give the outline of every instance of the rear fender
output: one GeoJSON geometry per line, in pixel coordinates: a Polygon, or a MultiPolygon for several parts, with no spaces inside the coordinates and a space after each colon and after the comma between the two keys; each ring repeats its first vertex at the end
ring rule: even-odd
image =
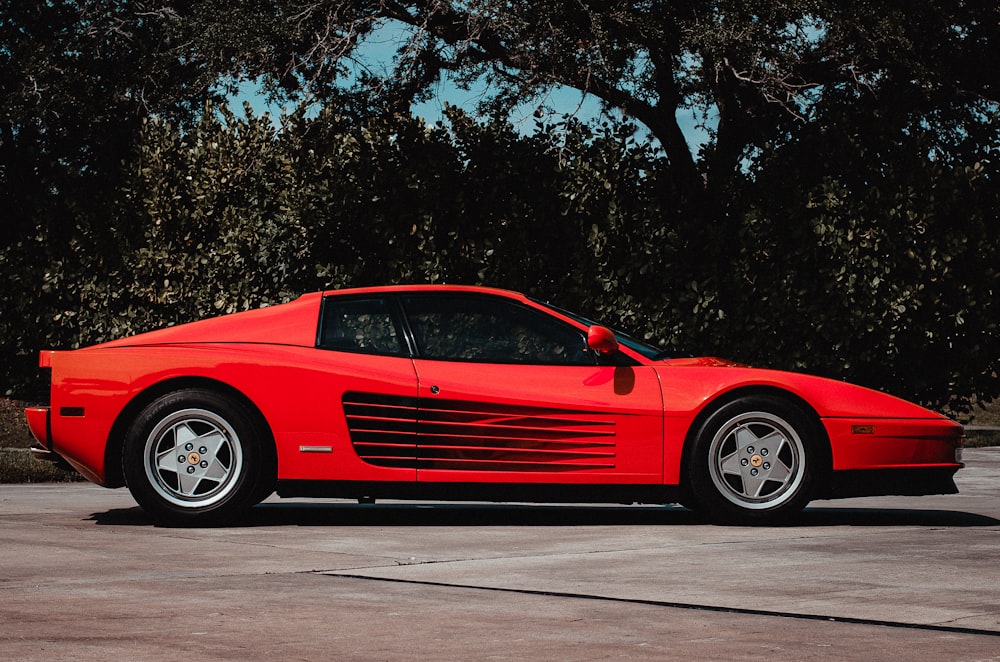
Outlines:
{"type": "Polygon", "coordinates": [[[242,402],[257,416],[257,424],[262,431],[265,439],[269,440],[266,459],[275,469],[277,462],[273,435],[269,425],[257,406],[240,391],[222,382],[202,377],[187,377],[170,379],[153,385],[136,395],[122,410],[111,428],[105,451],[105,479],[104,484],[108,487],[121,487],[125,485],[122,458],[125,439],[132,424],[144,408],[160,397],[174,391],[187,388],[202,388],[215,391],[242,402]]]}

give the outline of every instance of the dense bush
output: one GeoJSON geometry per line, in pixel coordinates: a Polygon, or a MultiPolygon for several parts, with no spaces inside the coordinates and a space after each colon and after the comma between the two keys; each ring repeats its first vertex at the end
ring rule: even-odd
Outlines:
{"type": "Polygon", "coordinates": [[[6,227],[0,250],[0,392],[44,399],[46,380],[35,366],[39,348],[69,348],[151,328],[286,300],[306,290],[401,281],[483,283],[517,289],[596,315],[654,341],[751,362],[851,379],[941,408],[1000,395],[998,312],[998,101],[994,72],[981,64],[998,51],[997,6],[990,4],[843,3],[811,0],[661,4],[442,2],[149,2],[145,0],[20,2],[0,0],[0,201],[6,227]],[[512,106],[536,102],[539,118],[551,117],[543,102],[556,84],[586,92],[641,125],[543,121],[516,131],[506,123],[512,106]],[[248,77],[279,97],[314,109],[279,118],[239,117],[209,102],[227,98],[248,77]],[[478,122],[452,109],[438,127],[411,117],[411,108],[445,83],[471,86],[482,95],[478,122]],[[692,115],[704,121],[704,144],[691,145],[677,118],[692,115]],[[366,61],[374,41],[395,53],[379,62],[366,61]]]}
{"type": "MultiPolygon", "coordinates": [[[[408,115],[387,113],[358,122],[331,112],[283,117],[280,130],[269,116],[238,118],[225,108],[209,108],[198,123],[183,131],[157,119],[147,120],[121,203],[113,262],[87,237],[73,238],[76,260],[38,266],[16,277],[23,288],[41,295],[18,301],[26,316],[3,316],[12,352],[27,356],[46,346],[73,347],[185,321],[289,300],[304,291],[394,282],[480,283],[516,289],[595,315],[656,342],[756,363],[847,378],[941,407],[996,393],[997,315],[992,293],[997,287],[991,163],[949,164],[912,154],[922,168],[887,169],[876,183],[860,175],[853,162],[808,173],[783,153],[751,167],[757,182],[725,204],[736,219],[730,236],[703,235],[683,213],[664,158],[623,124],[542,126],[527,136],[505,125],[476,123],[453,109],[447,122],[433,127],[408,115]]],[[[8,388],[21,389],[31,373],[8,363],[8,388]]]]}

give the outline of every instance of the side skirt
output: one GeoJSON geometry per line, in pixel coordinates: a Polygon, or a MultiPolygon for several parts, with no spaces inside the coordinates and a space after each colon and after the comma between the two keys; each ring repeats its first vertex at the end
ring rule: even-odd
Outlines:
{"type": "Polygon", "coordinates": [[[282,497],[295,497],[453,501],[564,503],[662,504],[675,503],[678,497],[677,486],[649,485],[581,485],[547,484],[529,485],[521,484],[447,483],[398,483],[339,481],[278,481],[277,494],[282,497]]]}
{"type": "MultiPolygon", "coordinates": [[[[366,500],[378,499],[411,500],[559,503],[656,504],[678,503],[681,497],[679,487],[674,485],[575,485],[553,484],[455,483],[394,483],[390,482],[285,480],[278,482],[277,493],[280,497],[340,498],[366,500]]],[[[934,467],[906,469],[834,471],[826,485],[815,495],[814,499],[833,499],[867,496],[957,494],[958,490],[953,477],[959,467],[934,467]]]]}

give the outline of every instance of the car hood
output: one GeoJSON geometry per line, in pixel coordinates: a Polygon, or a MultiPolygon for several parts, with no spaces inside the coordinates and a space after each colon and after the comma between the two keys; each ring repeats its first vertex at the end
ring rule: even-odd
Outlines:
{"type": "Polygon", "coordinates": [[[667,411],[688,412],[698,411],[717,397],[743,389],[775,389],[791,393],[808,403],[823,418],[847,418],[942,419],[946,417],[915,404],[882,392],[836,380],[805,374],[750,367],[714,357],[701,357],[667,360],[655,367],[660,377],[667,411]]]}

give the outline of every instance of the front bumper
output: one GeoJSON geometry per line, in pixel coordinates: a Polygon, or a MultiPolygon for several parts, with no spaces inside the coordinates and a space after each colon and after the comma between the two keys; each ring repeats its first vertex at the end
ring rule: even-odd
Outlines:
{"type": "Polygon", "coordinates": [[[835,418],[822,420],[828,435],[832,452],[832,470],[837,471],[901,469],[924,469],[935,468],[956,470],[962,467],[961,452],[964,440],[964,427],[946,418],[912,419],[835,418]]]}
{"type": "Polygon", "coordinates": [[[926,467],[912,468],[834,471],[827,484],[816,497],[822,499],[833,499],[870,496],[916,496],[946,494],[955,494],[959,492],[953,477],[960,467],[926,467]]]}

